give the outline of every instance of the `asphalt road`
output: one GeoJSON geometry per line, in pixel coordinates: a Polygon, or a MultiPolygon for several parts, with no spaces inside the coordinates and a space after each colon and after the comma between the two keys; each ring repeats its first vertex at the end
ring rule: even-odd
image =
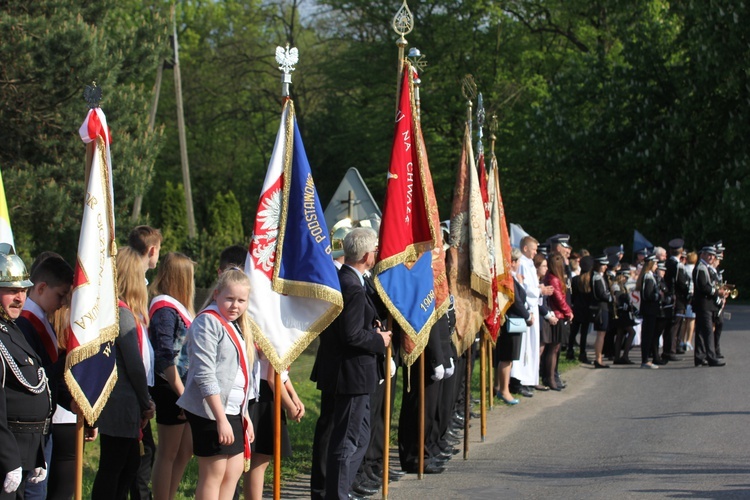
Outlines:
{"type": "MultiPolygon", "coordinates": [[[[473,420],[468,461],[457,455],[440,475],[425,475],[422,481],[411,475],[390,485],[390,499],[434,499],[467,498],[477,499],[536,498],[574,499],[585,498],[678,498],[701,499],[750,498],[750,342],[750,306],[730,306],[731,320],[725,322],[722,347],[727,363],[725,367],[694,367],[692,356],[684,355],[683,359],[656,370],[643,370],[637,365],[598,370],[586,367],[577,368],[564,375],[569,387],[561,392],[538,393],[515,407],[497,406],[488,415],[486,442],[479,441],[479,420],[473,420]]],[[[630,356],[635,360],[640,359],[637,347],[630,356]]]]}

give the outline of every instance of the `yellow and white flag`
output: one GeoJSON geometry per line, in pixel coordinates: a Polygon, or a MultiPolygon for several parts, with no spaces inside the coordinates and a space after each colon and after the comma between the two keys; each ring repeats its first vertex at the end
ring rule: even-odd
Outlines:
{"type": "Polygon", "coordinates": [[[2,175],[0,172],[0,243],[8,243],[15,249],[14,240],[10,222],[9,213],[7,205],[4,187],[2,179],[2,175]]]}

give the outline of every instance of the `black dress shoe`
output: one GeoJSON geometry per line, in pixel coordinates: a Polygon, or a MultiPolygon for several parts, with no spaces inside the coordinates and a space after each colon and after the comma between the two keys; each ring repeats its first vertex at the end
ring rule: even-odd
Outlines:
{"type": "Polygon", "coordinates": [[[726,362],[722,361],[717,361],[713,362],[708,362],[708,366],[713,367],[721,367],[726,365],[726,362]]]}
{"type": "Polygon", "coordinates": [[[402,478],[405,474],[406,473],[400,470],[396,470],[391,468],[389,468],[388,475],[389,473],[389,478],[394,478],[392,479],[396,481],[402,478]]]}
{"type": "Polygon", "coordinates": [[[425,464],[423,473],[428,474],[439,474],[445,471],[445,467],[438,465],[434,463],[427,463],[429,464],[425,464]]]}
{"type": "Polygon", "coordinates": [[[681,359],[682,358],[678,358],[676,355],[672,354],[667,354],[662,356],[662,358],[670,361],[680,361],[681,359]]]}
{"type": "Polygon", "coordinates": [[[456,437],[449,436],[446,434],[443,439],[444,443],[448,446],[455,447],[455,446],[459,446],[462,442],[463,441],[459,438],[454,438],[456,437]]]}
{"type": "Polygon", "coordinates": [[[607,368],[611,367],[609,365],[601,364],[596,361],[594,361],[594,365],[595,369],[603,368],[607,368]]]}
{"type": "Polygon", "coordinates": [[[370,496],[375,495],[379,490],[375,488],[371,488],[355,482],[351,489],[354,493],[359,495],[366,496],[370,496]]]}
{"type": "Polygon", "coordinates": [[[461,430],[460,429],[458,430],[450,430],[446,431],[445,436],[447,439],[451,438],[460,441],[462,434],[461,430]]]}
{"type": "Polygon", "coordinates": [[[708,361],[704,360],[695,360],[695,363],[694,363],[696,367],[704,366],[708,366],[709,365],[708,361]]]}
{"type": "MultiPolygon", "coordinates": [[[[442,473],[445,469],[445,467],[438,465],[433,462],[425,462],[423,472],[426,474],[437,474],[442,473]]],[[[416,464],[413,466],[407,466],[404,470],[408,473],[418,473],[418,467],[416,464]]]]}
{"type": "Polygon", "coordinates": [[[661,357],[663,358],[655,359],[653,360],[653,364],[663,366],[663,365],[667,365],[669,361],[669,359],[667,358],[661,357]]]}
{"type": "Polygon", "coordinates": [[[370,482],[374,482],[380,485],[382,485],[382,476],[379,476],[375,474],[372,470],[368,470],[365,474],[366,474],[366,476],[370,482]]]}
{"type": "Polygon", "coordinates": [[[377,490],[382,484],[382,477],[377,477],[377,476],[373,478],[368,475],[364,473],[360,473],[355,481],[355,485],[356,483],[367,488],[373,488],[377,490]]]}
{"type": "Polygon", "coordinates": [[[518,390],[517,393],[522,395],[523,396],[528,398],[533,397],[533,393],[529,388],[525,386],[521,386],[518,390]]]}
{"type": "Polygon", "coordinates": [[[364,500],[364,498],[366,498],[350,492],[348,495],[348,499],[351,500],[364,500]]]}

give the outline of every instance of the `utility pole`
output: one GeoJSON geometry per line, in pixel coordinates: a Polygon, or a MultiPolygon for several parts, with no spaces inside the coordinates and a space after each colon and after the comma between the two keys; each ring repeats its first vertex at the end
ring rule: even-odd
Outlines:
{"type": "Polygon", "coordinates": [[[193,207],[192,196],[187,149],[181,84],[181,76],[179,62],[179,47],[176,26],[175,6],[172,4],[171,11],[173,26],[174,56],[174,77],[176,97],[177,117],[182,172],[185,195],[188,230],[188,234],[191,239],[194,239],[196,235],[195,222],[193,207]]]}

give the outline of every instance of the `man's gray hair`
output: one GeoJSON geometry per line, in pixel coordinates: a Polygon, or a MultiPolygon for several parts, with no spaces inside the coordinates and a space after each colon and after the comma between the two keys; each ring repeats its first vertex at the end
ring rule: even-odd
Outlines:
{"type": "Polygon", "coordinates": [[[656,258],[662,259],[662,258],[666,259],[667,255],[666,249],[658,246],[654,248],[654,254],[658,257],[656,258]]]}
{"type": "Polygon", "coordinates": [[[365,253],[374,251],[378,243],[378,233],[371,228],[359,227],[351,230],[346,236],[344,240],[344,245],[345,261],[348,263],[354,263],[358,262],[364,257],[365,253]]]}

